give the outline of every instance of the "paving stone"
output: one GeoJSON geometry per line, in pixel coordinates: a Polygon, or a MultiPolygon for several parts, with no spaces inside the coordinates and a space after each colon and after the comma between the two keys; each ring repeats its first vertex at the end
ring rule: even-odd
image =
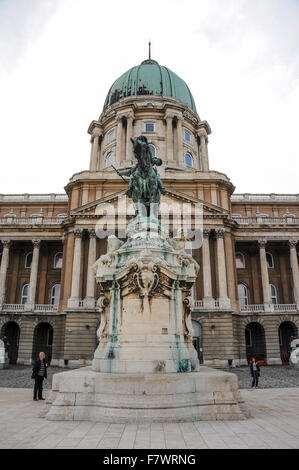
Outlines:
{"type": "Polygon", "coordinates": [[[124,449],[131,448],[150,449],[175,449],[179,448],[200,449],[232,448],[271,449],[279,448],[286,449],[299,449],[299,388],[267,389],[250,391],[242,389],[241,393],[251,411],[251,417],[244,421],[203,422],[185,423],[121,424],[115,424],[83,422],[50,422],[40,417],[38,408],[31,398],[31,391],[27,389],[0,388],[0,449],[25,449],[38,448],[73,449],[77,448],[88,449],[96,448],[109,449],[119,448],[124,449]]]}

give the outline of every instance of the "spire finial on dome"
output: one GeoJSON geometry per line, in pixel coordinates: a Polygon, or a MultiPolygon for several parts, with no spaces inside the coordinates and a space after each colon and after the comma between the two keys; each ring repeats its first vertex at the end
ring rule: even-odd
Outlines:
{"type": "Polygon", "coordinates": [[[150,39],[148,45],[149,43],[149,60],[151,60],[151,42],[150,39]]]}

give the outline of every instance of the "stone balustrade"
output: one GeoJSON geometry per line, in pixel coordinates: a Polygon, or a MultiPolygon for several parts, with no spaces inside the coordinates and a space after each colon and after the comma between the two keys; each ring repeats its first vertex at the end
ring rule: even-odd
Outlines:
{"type": "MultiPolygon", "coordinates": [[[[16,313],[20,312],[29,311],[28,307],[24,304],[3,304],[2,307],[2,311],[5,312],[14,312],[16,313]]],[[[35,304],[32,310],[35,312],[57,312],[58,310],[58,305],[44,304],[35,304]]]]}
{"type": "Polygon", "coordinates": [[[233,217],[233,220],[237,222],[240,225],[279,225],[283,226],[288,225],[299,225],[299,218],[291,216],[277,217],[271,217],[257,216],[255,217],[233,217]]]}
{"type": "Polygon", "coordinates": [[[54,225],[61,224],[63,220],[64,221],[66,217],[46,217],[42,216],[38,217],[39,216],[33,217],[22,217],[6,216],[4,217],[0,217],[0,225],[54,225]]]}
{"type": "Polygon", "coordinates": [[[68,196],[65,194],[56,194],[53,193],[49,194],[0,194],[0,201],[3,202],[13,202],[30,201],[34,202],[61,201],[68,201],[68,196]]]}
{"type": "Polygon", "coordinates": [[[284,201],[295,202],[299,201],[299,194],[251,194],[246,193],[242,194],[234,194],[230,197],[232,202],[247,201],[252,201],[259,202],[270,201],[268,202],[275,201],[284,201]]]}
{"type": "MultiPolygon", "coordinates": [[[[297,305],[295,304],[271,304],[270,307],[271,312],[280,313],[284,312],[285,313],[290,312],[295,313],[293,312],[297,312],[297,305]]],[[[240,306],[240,311],[243,313],[256,313],[254,312],[264,313],[265,311],[265,305],[263,304],[251,304],[253,305],[247,304],[249,305],[244,305],[240,306]]]]}

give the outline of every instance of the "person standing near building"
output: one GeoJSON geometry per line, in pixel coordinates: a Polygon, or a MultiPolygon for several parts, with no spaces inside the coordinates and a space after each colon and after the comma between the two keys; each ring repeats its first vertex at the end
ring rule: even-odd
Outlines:
{"type": "Polygon", "coordinates": [[[43,396],[42,398],[43,382],[44,378],[47,378],[47,369],[48,365],[45,360],[45,355],[44,351],[39,353],[39,358],[35,363],[33,367],[32,374],[32,378],[35,379],[34,391],[33,398],[35,401],[40,400],[44,400],[43,396]]]}
{"type": "Polygon", "coordinates": [[[250,366],[251,375],[253,379],[252,384],[252,389],[253,387],[257,388],[258,386],[258,381],[260,374],[260,368],[258,364],[255,359],[256,358],[252,358],[252,360],[250,366]]]}

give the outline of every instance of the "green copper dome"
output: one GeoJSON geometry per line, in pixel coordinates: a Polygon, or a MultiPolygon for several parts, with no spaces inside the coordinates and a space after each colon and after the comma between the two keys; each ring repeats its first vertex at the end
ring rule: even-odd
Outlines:
{"type": "Polygon", "coordinates": [[[195,102],[191,93],[186,83],[177,75],[166,67],[160,65],[152,59],[144,60],[139,66],[133,67],[116,80],[110,89],[105,101],[104,110],[121,99],[131,96],[139,95],[149,95],[162,96],[176,98],[196,112],[195,102]]]}

